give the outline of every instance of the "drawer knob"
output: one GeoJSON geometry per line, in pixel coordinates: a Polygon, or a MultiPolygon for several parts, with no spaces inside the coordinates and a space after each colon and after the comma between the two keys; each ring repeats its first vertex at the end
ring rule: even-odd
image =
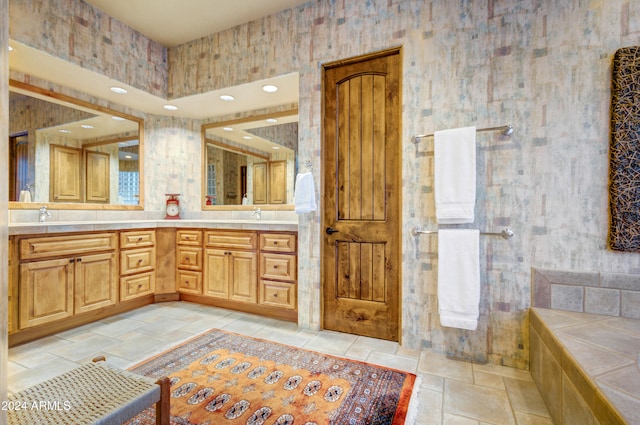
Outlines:
{"type": "Polygon", "coordinates": [[[142,241],[143,239],[144,238],[140,237],[138,238],[138,242],[142,241]]]}
{"type": "Polygon", "coordinates": [[[141,260],[140,258],[137,263],[140,264],[143,262],[142,258],[141,260]]]}
{"type": "Polygon", "coordinates": [[[273,244],[276,245],[279,243],[276,241],[274,241],[273,244]]]}

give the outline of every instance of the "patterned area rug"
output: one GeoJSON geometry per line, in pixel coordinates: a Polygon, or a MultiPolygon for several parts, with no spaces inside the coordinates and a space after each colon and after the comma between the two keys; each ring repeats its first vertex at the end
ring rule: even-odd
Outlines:
{"type": "MultiPolygon", "coordinates": [[[[416,377],[412,374],[366,363],[337,357],[218,330],[211,330],[132,368],[134,372],[154,378],[169,376],[171,380],[171,424],[190,425],[258,424],[298,424],[305,425],[338,424],[404,424],[408,413],[411,396],[416,377]]],[[[133,425],[155,425],[155,408],[149,408],[126,424],[133,425]]]]}

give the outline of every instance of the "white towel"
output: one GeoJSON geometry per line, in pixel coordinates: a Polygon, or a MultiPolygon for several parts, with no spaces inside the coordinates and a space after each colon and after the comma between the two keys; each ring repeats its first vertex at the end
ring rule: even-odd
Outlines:
{"type": "Polygon", "coordinates": [[[476,127],[467,127],[434,132],[434,186],[437,223],[448,224],[473,223],[476,197],[476,127]]]}
{"type": "Polygon", "coordinates": [[[29,190],[21,190],[20,193],[19,198],[19,202],[31,202],[31,195],[29,190]]]}
{"type": "Polygon", "coordinates": [[[299,173],[296,178],[294,194],[294,206],[296,214],[302,214],[316,211],[317,208],[315,196],[315,188],[313,176],[311,172],[299,173]]]}
{"type": "Polygon", "coordinates": [[[449,229],[438,231],[438,279],[437,284],[439,312],[442,326],[472,330],[476,330],[479,313],[480,283],[479,256],[479,231],[475,229],[449,229]]]}

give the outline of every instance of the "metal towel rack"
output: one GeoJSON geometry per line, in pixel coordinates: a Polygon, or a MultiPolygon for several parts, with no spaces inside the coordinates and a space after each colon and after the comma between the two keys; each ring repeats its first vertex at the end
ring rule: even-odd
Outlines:
{"type": "MultiPolygon", "coordinates": [[[[508,239],[514,236],[514,233],[511,228],[507,227],[500,232],[480,232],[481,235],[500,236],[505,239],[508,239]]],[[[417,228],[412,228],[412,236],[417,236],[420,234],[435,234],[439,232],[436,230],[420,230],[417,228]]]]}
{"type": "MultiPolygon", "coordinates": [[[[514,130],[513,126],[509,125],[494,127],[477,129],[476,132],[500,131],[502,135],[506,136],[510,136],[513,134],[514,130]]],[[[411,137],[411,142],[417,145],[421,140],[422,138],[433,137],[435,134],[427,134],[425,135],[415,135],[411,137]]]]}

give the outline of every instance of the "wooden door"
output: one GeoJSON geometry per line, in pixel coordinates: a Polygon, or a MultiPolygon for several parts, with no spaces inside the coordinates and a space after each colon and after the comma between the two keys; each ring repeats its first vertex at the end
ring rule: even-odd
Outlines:
{"type": "Polygon", "coordinates": [[[22,264],[20,266],[19,312],[20,320],[19,327],[22,329],[51,322],[72,316],[74,312],[73,282],[74,278],[74,265],[68,257],[63,259],[45,260],[22,264]]]}
{"type": "Polygon", "coordinates": [[[118,277],[117,256],[115,252],[81,256],[75,259],[75,288],[74,292],[75,304],[74,310],[75,314],[93,310],[116,304],[118,297],[118,289],[119,281],[118,277]]]}
{"type": "Polygon", "coordinates": [[[323,266],[323,328],[395,341],[399,339],[400,275],[401,250],[400,195],[401,191],[400,168],[401,143],[400,138],[400,51],[396,49],[356,60],[325,66],[324,87],[325,110],[324,121],[323,266]]]}

